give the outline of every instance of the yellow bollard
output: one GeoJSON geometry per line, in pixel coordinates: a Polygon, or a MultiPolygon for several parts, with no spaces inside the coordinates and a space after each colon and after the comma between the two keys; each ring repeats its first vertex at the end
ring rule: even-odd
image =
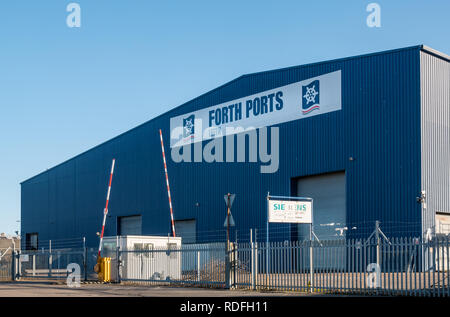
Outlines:
{"type": "Polygon", "coordinates": [[[104,257],[103,260],[103,271],[102,269],[103,275],[103,282],[111,282],[111,258],[109,257],[104,257]]]}
{"type": "Polygon", "coordinates": [[[110,282],[111,280],[111,258],[109,257],[102,257],[98,258],[97,263],[94,268],[95,272],[97,272],[99,281],[104,282],[110,282]]]}

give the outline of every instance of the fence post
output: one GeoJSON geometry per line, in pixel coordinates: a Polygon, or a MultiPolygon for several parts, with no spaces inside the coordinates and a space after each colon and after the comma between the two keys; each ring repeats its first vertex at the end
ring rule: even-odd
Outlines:
{"type": "Polygon", "coordinates": [[[259,266],[258,259],[258,230],[259,229],[255,228],[255,235],[254,239],[256,252],[255,250],[255,273],[256,281],[255,286],[256,288],[258,269],[258,264],[259,266]]]}
{"type": "Polygon", "coordinates": [[[236,267],[235,263],[236,259],[236,251],[235,253],[236,247],[234,243],[230,243],[230,255],[229,259],[230,261],[229,265],[230,269],[230,287],[233,288],[235,287],[235,279],[236,267]]]}
{"type": "Polygon", "coordinates": [[[21,252],[19,249],[17,252],[17,279],[20,279],[22,270],[21,272],[22,267],[21,266],[21,262],[20,258],[21,252]]]}
{"type": "Polygon", "coordinates": [[[255,290],[255,281],[256,277],[255,266],[255,251],[253,239],[253,231],[254,230],[250,229],[250,236],[251,254],[251,284],[252,290],[255,290]]]}
{"type": "Polygon", "coordinates": [[[228,241],[224,244],[226,245],[225,254],[225,289],[229,289],[230,287],[230,250],[228,241]]]}
{"type": "Polygon", "coordinates": [[[310,226],[310,291],[312,294],[313,290],[313,281],[314,275],[313,277],[314,272],[313,253],[313,232],[312,223],[310,226]]]}
{"type": "Polygon", "coordinates": [[[197,252],[197,281],[200,282],[201,280],[201,274],[200,270],[201,262],[201,253],[199,249],[197,252]]]}
{"type": "Polygon", "coordinates": [[[116,254],[117,270],[117,282],[120,283],[121,283],[120,268],[121,264],[120,257],[120,246],[117,245],[116,250],[116,254]]]}
{"type": "Polygon", "coordinates": [[[254,272],[255,280],[255,289],[257,288],[258,276],[259,267],[258,254],[258,242],[256,240],[256,234],[255,237],[254,247],[255,261],[254,272]]]}
{"type": "Polygon", "coordinates": [[[52,275],[52,249],[51,240],[49,240],[49,251],[48,262],[48,266],[49,270],[48,277],[51,277],[52,275]]]}
{"type": "Polygon", "coordinates": [[[15,275],[16,263],[15,265],[16,259],[16,255],[14,250],[12,253],[11,271],[12,277],[12,281],[15,281],[15,275]]]}
{"type": "MultiPolygon", "coordinates": [[[[380,267],[380,255],[380,243],[379,226],[379,222],[380,221],[376,220],[375,225],[376,245],[377,243],[376,250],[376,259],[378,267],[380,267]]],[[[369,242],[370,244],[370,241],[369,242]]]]}
{"type": "Polygon", "coordinates": [[[35,276],[36,265],[34,264],[36,264],[35,260],[35,256],[37,255],[33,254],[32,259],[32,275],[35,276]]]}

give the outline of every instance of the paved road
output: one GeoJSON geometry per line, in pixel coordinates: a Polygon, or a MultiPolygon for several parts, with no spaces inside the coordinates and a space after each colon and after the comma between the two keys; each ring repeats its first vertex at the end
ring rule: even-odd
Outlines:
{"type": "Polygon", "coordinates": [[[22,281],[20,282],[10,282],[0,283],[0,297],[97,297],[192,297],[222,297],[271,296],[305,296],[305,293],[261,292],[238,290],[229,290],[211,289],[193,288],[171,287],[143,286],[135,286],[115,284],[81,284],[81,288],[70,288],[66,285],[61,283],[46,282],[22,281]]]}

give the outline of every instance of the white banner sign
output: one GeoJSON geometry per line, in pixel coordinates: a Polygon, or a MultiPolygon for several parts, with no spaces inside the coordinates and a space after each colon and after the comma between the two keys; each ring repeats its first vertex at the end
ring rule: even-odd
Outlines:
{"type": "Polygon", "coordinates": [[[242,132],[247,129],[258,128],[310,117],[334,111],[341,110],[341,70],[336,71],[252,95],[175,117],[170,118],[170,127],[171,133],[170,146],[175,147],[223,136],[242,132]]]}
{"type": "Polygon", "coordinates": [[[269,200],[269,204],[268,209],[269,217],[268,221],[274,223],[312,223],[312,201],[293,201],[273,200],[269,200]]]}

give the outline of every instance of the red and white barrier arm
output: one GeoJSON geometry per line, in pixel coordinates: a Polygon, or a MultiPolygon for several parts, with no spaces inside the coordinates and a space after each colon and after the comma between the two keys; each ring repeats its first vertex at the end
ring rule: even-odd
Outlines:
{"type": "Polygon", "coordinates": [[[103,237],[107,214],[108,212],[108,207],[110,194],[112,181],[114,170],[115,163],[115,159],[113,159],[112,164],[110,176],[109,181],[107,196],[106,201],[106,205],[104,210],[104,214],[102,226],[102,231],[101,231],[99,247],[98,252],[98,257],[100,257],[102,244],[103,237]]]}
{"type": "Polygon", "coordinates": [[[173,237],[176,237],[174,222],[173,212],[171,198],[169,182],[168,176],[167,167],[165,156],[162,133],[161,128],[160,131],[159,129],[162,152],[163,159],[165,174],[166,182],[168,194],[169,204],[171,219],[171,223],[172,227],[173,237]]]}

